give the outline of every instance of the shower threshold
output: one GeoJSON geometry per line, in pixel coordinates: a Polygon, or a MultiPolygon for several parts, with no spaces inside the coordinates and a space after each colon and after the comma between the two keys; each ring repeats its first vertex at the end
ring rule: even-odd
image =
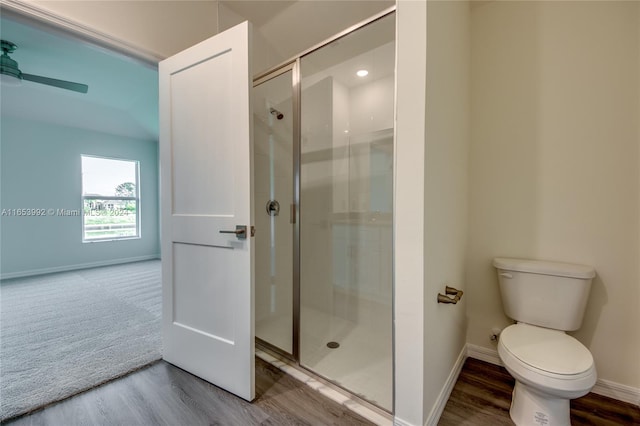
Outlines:
{"type": "Polygon", "coordinates": [[[377,425],[384,426],[389,426],[393,425],[393,416],[388,412],[351,393],[331,382],[317,375],[272,351],[256,342],[256,356],[271,364],[285,373],[302,382],[324,396],[340,404],[377,425]]]}

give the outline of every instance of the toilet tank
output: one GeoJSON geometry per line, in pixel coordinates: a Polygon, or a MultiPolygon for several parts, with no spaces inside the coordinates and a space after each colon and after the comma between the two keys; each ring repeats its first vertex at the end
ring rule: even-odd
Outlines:
{"type": "Polygon", "coordinates": [[[595,275],[595,269],[589,266],[565,263],[509,258],[495,258],[492,265],[497,269],[504,310],[507,316],[517,321],[558,330],[571,331],[579,329],[581,325],[590,290],[592,280],[595,275]]]}

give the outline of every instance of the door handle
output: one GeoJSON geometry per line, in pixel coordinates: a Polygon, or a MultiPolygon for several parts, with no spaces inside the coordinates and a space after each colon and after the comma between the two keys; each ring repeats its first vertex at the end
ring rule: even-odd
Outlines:
{"type": "Polygon", "coordinates": [[[246,239],[247,237],[247,227],[243,225],[236,225],[236,229],[234,230],[220,230],[219,233],[228,234],[235,234],[238,239],[246,239]]]}

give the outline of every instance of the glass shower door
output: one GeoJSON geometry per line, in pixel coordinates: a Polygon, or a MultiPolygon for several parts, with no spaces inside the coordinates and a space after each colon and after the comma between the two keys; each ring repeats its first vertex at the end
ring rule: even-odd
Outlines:
{"type": "Polygon", "coordinates": [[[287,354],[293,355],[293,234],[294,228],[292,217],[294,171],[293,154],[293,134],[292,71],[289,70],[254,87],[254,173],[255,219],[256,230],[255,239],[255,292],[255,327],[256,337],[287,354]]]}
{"type": "Polygon", "coordinates": [[[392,218],[395,35],[395,18],[393,14],[372,23],[301,58],[301,71],[300,272],[300,364],[366,399],[388,410],[392,409],[392,218]]]}

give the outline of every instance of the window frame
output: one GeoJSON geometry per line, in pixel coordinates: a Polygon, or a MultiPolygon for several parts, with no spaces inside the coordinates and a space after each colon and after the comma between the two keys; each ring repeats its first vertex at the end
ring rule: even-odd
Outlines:
{"type": "Polygon", "coordinates": [[[82,234],[82,243],[88,243],[114,241],[141,239],[141,208],[140,185],[140,161],[131,159],[88,154],[81,154],[81,190],[82,234]],[[82,161],[83,157],[134,163],[135,167],[135,196],[131,197],[110,196],[98,195],[85,195],[84,187],[85,183],[83,178],[82,161]],[[136,224],[134,236],[110,236],[99,238],[86,238],[85,227],[85,200],[125,201],[135,201],[136,205],[136,224]]]}

